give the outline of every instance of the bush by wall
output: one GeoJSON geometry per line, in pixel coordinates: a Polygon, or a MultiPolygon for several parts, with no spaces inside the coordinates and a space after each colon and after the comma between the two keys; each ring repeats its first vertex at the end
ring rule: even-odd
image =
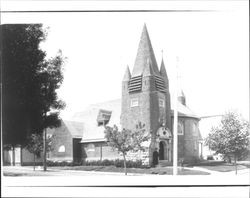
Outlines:
{"type": "MultiPolygon", "coordinates": [[[[62,162],[56,161],[47,161],[47,166],[107,166],[124,167],[124,161],[119,159],[112,160],[104,159],[104,160],[86,161],[79,162],[61,161],[62,162]]],[[[130,160],[126,161],[127,168],[147,168],[147,166],[143,165],[143,164],[141,160],[139,160],[133,161],[130,160]]]]}
{"type": "MultiPolygon", "coordinates": [[[[120,167],[124,167],[124,161],[120,159],[110,160],[104,159],[106,160],[88,161],[83,162],[83,165],[88,166],[111,166],[120,167]]],[[[127,168],[145,168],[148,166],[143,165],[142,160],[137,160],[135,161],[130,160],[126,161],[126,164],[127,168]]]]}

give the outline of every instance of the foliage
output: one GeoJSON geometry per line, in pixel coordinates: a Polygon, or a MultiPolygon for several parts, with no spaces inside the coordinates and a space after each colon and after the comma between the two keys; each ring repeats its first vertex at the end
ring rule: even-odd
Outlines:
{"type": "MultiPolygon", "coordinates": [[[[106,160],[88,161],[84,162],[83,165],[88,166],[111,166],[120,167],[124,168],[124,160],[118,159],[112,160],[104,159],[106,160]]],[[[134,161],[130,160],[126,160],[126,167],[131,168],[144,168],[147,166],[143,165],[142,160],[138,160],[134,161]]]]}
{"type": "Polygon", "coordinates": [[[128,151],[134,151],[145,150],[145,147],[142,146],[142,142],[143,143],[149,140],[149,135],[147,135],[146,136],[145,131],[144,127],[146,127],[140,123],[136,125],[136,130],[133,131],[125,129],[122,129],[122,131],[119,131],[117,126],[115,124],[113,128],[107,126],[105,129],[105,138],[107,138],[108,145],[118,150],[118,152],[126,155],[128,151]]]}
{"type": "Polygon", "coordinates": [[[56,91],[60,86],[63,80],[62,67],[65,59],[60,52],[53,58],[47,59],[46,56],[46,52],[39,48],[41,43],[46,40],[47,32],[43,28],[41,24],[7,24],[1,26],[2,45],[2,71],[3,93],[2,97],[3,111],[3,143],[12,145],[23,144],[25,143],[27,135],[35,132],[37,133],[41,133],[45,127],[54,127],[60,125],[59,110],[65,106],[64,102],[58,99],[56,91]],[[50,111],[54,112],[49,115],[46,114],[50,111]]]}
{"type": "Polygon", "coordinates": [[[216,127],[213,127],[210,133],[207,138],[206,137],[205,143],[211,150],[216,151],[217,155],[219,153],[224,155],[227,156],[233,155],[235,159],[235,164],[237,159],[238,158],[243,157],[241,156],[245,153],[246,153],[249,148],[249,142],[250,144],[249,137],[250,139],[249,132],[249,122],[240,117],[237,113],[233,112],[228,112],[222,117],[220,125],[216,127]]]}
{"type": "Polygon", "coordinates": [[[79,163],[75,163],[70,161],[52,161],[48,160],[47,163],[47,165],[52,167],[55,166],[79,166],[83,164],[79,163]]]}
{"type": "MultiPolygon", "coordinates": [[[[38,158],[39,157],[44,148],[43,149],[44,144],[43,139],[43,135],[41,134],[32,134],[27,137],[27,143],[25,148],[31,153],[35,154],[38,158]]],[[[51,151],[53,150],[52,143],[51,145],[54,136],[51,136],[46,138],[46,148],[47,152],[51,151]]]]}
{"type": "Polygon", "coordinates": [[[148,141],[150,137],[148,133],[146,135],[144,127],[146,126],[139,123],[138,123],[135,130],[133,131],[126,129],[122,129],[120,132],[115,124],[113,128],[107,126],[105,129],[105,137],[107,140],[108,145],[115,149],[120,153],[123,155],[124,162],[125,174],[127,174],[126,169],[126,156],[129,151],[133,151],[136,152],[141,150],[143,151],[146,149],[143,145],[144,142],[148,141]]]}
{"type": "MultiPolygon", "coordinates": [[[[31,153],[34,155],[33,161],[34,169],[35,171],[36,160],[35,162],[36,157],[40,157],[41,152],[44,150],[44,139],[42,135],[43,134],[32,134],[27,137],[27,143],[25,148],[31,153]]],[[[46,138],[46,151],[48,152],[53,150],[51,142],[52,142],[53,136],[46,138]]]]}
{"type": "MultiPolygon", "coordinates": [[[[48,161],[48,166],[111,166],[120,167],[124,168],[124,160],[119,159],[111,160],[105,159],[103,160],[83,161],[81,162],[74,162],[60,161],[62,162],[54,161],[48,161]]],[[[131,168],[147,168],[147,166],[143,165],[142,160],[138,160],[134,161],[130,160],[127,160],[126,163],[126,167],[131,168]]]]}

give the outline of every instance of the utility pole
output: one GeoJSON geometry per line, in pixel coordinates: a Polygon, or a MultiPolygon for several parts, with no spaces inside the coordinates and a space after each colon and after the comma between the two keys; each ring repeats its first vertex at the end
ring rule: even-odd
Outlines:
{"type": "Polygon", "coordinates": [[[173,139],[173,175],[177,175],[178,173],[178,63],[179,59],[177,56],[176,58],[177,63],[176,68],[176,78],[175,87],[174,104],[174,122],[173,139]]]}

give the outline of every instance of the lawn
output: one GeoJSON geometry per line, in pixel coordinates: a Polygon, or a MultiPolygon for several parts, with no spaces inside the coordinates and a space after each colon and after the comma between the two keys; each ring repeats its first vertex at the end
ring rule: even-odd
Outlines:
{"type": "MultiPolygon", "coordinates": [[[[124,169],[120,167],[110,166],[57,166],[55,167],[48,167],[49,171],[45,172],[41,171],[32,171],[32,167],[30,167],[30,170],[24,169],[17,170],[13,171],[13,170],[6,167],[3,172],[5,176],[48,176],[63,175],[63,170],[72,171],[84,171],[107,172],[111,172],[124,173],[124,169]]],[[[210,161],[206,160],[193,165],[189,165],[188,168],[183,167],[178,169],[178,175],[210,175],[210,173],[208,172],[192,169],[192,167],[198,167],[213,171],[224,172],[234,171],[235,169],[234,164],[226,163],[222,161],[210,161]]],[[[166,167],[144,168],[127,168],[127,173],[138,174],[144,174],[151,175],[149,174],[160,175],[173,175],[173,170],[171,166],[166,167]]],[[[238,170],[246,169],[250,167],[250,162],[246,162],[242,163],[239,162],[237,166],[238,170]]],[[[73,174],[70,171],[69,174],[73,174]]]]}
{"type": "MultiPolygon", "coordinates": [[[[112,172],[119,172],[123,173],[124,171],[124,169],[119,167],[111,166],[74,166],[72,167],[50,167],[53,169],[70,170],[89,171],[112,172]]],[[[148,174],[167,175],[171,175],[173,174],[173,170],[172,167],[159,167],[155,168],[127,168],[127,172],[129,173],[148,174]]],[[[178,170],[178,174],[181,175],[209,175],[209,173],[201,171],[185,169],[186,168],[183,168],[178,170]]]]}
{"type": "MultiPolygon", "coordinates": [[[[120,167],[120,168],[113,166],[62,166],[58,167],[50,167],[49,166],[48,171],[44,172],[40,170],[33,171],[31,166],[30,169],[22,169],[22,167],[21,166],[18,170],[16,169],[13,170],[11,167],[8,167],[4,168],[3,173],[4,176],[14,176],[12,177],[19,176],[57,176],[64,175],[65,172],[63,170],[71,171],[79,171],[79,174],[81,174],[80,171],[87,171],[92,172],[90,171],[101,172],[109,172],[124,173],[124,169],[120,167]]],[[[151,175],[149,174],[160,175],[172,175],[173,171],[172,172],[172,167],[158,167],[156,168],[127,168],[127,172],[129,173],[140,174],[144,174],[151,175]]],[[[209,173],[201,171],[182,168],[178,170],[178,175],[209,175],[209,173]]],[[[76,175],[76,173],[75,172],[73,173],[67,172],[68,175],[76,175]]]]}
{"type": "MultiPolygon", "coordinates": [[[[234,171],[235,169],[235,165],[232,163],[227,163],[223,161],[205,160],[207,161],[204,161],[194,165],[193,166],[201,167],[212,171],[225,172],[234,171]]],[[[237,170],[240,170],[250,168],[250,163],[244,163],[238,162],[237,165],[237,170]]]]}

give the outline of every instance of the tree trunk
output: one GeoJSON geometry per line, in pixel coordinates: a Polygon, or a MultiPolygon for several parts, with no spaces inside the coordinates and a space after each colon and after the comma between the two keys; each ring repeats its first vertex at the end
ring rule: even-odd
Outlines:
{"type": "Polygon", "coordinates": [[[235,173],[237,176],[237,157],[238,156],[234,155],[234,159],[235,167],[235,173]]]}
{"type": "Polygon", "coordinates": [[[124,164],[124,170],[126,176],[127,174],[127,170],[126,163],[126,159],[125,154],[123,154],[124,164]]]}
{"type": "Polygon", "coordinates": [[[15,166],[15,147],[16,146],[12,145],[12,165],[15,166]]]}
{"type": "Polygon", "coordinates": [[[46,137],[47,139],[46,135],[47,136],[46,132],[46,128],[44,129],[44,133],[43,148],[43,156],[44,154],[43,158],[44,156],[43,163],[43,170],[46,171],[47,169],[47,167],[46,156],[47,158],[46,153],[47,153],[46,150],[47,152],[46,147],[46,137]]]}
{"type": "Polygon", "coordinates": [[[35,171],[35,153],[33,153],[33,171],[35,171]]]}

